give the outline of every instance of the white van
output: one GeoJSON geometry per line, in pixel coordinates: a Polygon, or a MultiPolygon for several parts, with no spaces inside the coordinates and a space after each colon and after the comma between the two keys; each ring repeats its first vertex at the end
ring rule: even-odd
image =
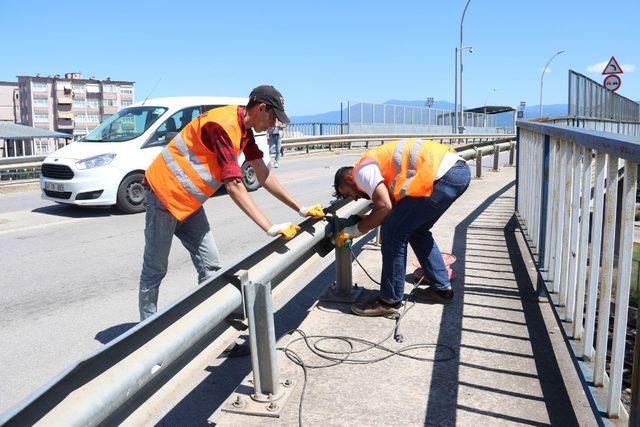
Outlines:
{"type": "MultiPolygon", "coordinates": [[[[145,171],[166,144],[192,120],[207,110],[224,105],[246,105],[248,98],[208,97],[171,97],[150,99],[123,109],[108,119],[83,138],[52,153],[43,161],[40,182],[43,198],[54,202],[84,206],[102,206],[115,205],[123,212],[134,213],[143,211],[144,188],[141,184],[145,171]]],[[[260,186],[252,166],[241,155],[238,160],[242,168],[243,181],[248,190],[255,190],[260,186]]],[[[265,164],[271,167],[266,133],[255,134],[256,142],[263,153],[265,164]]]]}

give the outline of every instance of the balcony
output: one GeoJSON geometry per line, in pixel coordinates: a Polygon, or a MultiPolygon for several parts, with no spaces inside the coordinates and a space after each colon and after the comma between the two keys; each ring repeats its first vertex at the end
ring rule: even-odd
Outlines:
{"type": "Polygon", "coordinates": [[[57,124],[57,126],[58,130],[63,129],[72,129],[74,128],[74,124],[72,120],[59,119],[56,124],[57,124]]]}
{"type": "Polygon", "coordinates": [[[61,96],[57,98],[57,103],[60,104],[71,104],[72,102],[72,98],[69,96],[61,96]]]}
{"type": "Polygon", "coordinates": [[[61,119],[65,119],[72,120],[74,115],[75,114],[71,111],[58,111],[58,118],[61,119]]]}

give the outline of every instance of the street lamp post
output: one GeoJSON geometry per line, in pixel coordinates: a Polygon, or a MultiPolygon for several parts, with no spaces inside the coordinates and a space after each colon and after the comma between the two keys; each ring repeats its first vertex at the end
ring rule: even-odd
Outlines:
{"type": "Polygon", "coordinates": [[[464,47],[463,42],[463,24],[465,15],[469,4],[471,0],[467,0],[461,19],[460,28],[460,42],[458,50],[460,57],[460,113],[460,118],[459,133],[464,133],[464,115],[463,92],[463,53],[464,49],[469,49],[471,54],[474,50],[470,47],[464,47]]]}
{"type": "Polygon", "coordinates": [[[548,60],[542,72],[540,88],[539,112],[539,117],[542,117],[543,109],[542,103],[543,95],[543,79],[547,69],[552,60],[557,56],[566,51],[562,50],[561,50],[557,52],[548,60]]]}

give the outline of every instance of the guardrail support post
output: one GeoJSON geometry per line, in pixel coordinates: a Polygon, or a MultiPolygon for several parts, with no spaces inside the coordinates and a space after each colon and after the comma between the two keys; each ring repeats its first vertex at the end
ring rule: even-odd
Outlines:
{"type": "Polygon", "coordinates": [[[293,382],[290,380],[278,381],[278,372],[275,333],[270,282],[264,283],[254,283],[250,281],[246,272],[241,278],[243,305],[249,328],[249,343],[251,355],[252,372],[225,402],[222,407],[222,411],[236,413],[274,417],[279,417],[291,393],[293,382]]]}
{"type": "Polygon", "coordinates": [[[513,166],[514,165],[515,155],[515,142],[511,142],[510,148],[509,151],[509,166],[513,166]]]}
{"type": "Polygon", "coordinates": [[[494,150],[493,167],[493,171],[499,171],[499,159],[500,149],[498,145],[499,144],[494,144],[494,150]]]}
{"type": "Polygon", "coordinates": [[[476,149],[476,160],[475,158],[476,164],[476,178],[481,179],[482,177],[482,159],[483,155],[481,147],[480,149],[476,149]]]}
{"type": "MultiPolygon", "coordinates": [[[[351,250],[351,246],[344,245],[341,247],[335,247],[335,259],[336,279],[333,285],[329,288],[319,300],[329,302],[355,302],[363,289],[353,284],[351,250]]],[[[335,224],[337,224],[338,218],[334,218],[335,224]]]]}

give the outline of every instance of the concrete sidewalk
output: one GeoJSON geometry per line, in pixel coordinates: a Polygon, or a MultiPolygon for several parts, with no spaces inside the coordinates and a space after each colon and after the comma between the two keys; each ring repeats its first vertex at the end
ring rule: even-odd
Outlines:
{"type": "MultiPolygon", "coordinates": [[[[432,360],[422,361],[396,355],[376,363],[360,364],[344,363],[323,369],[308,369],[308,379],[302,407],[302,424],[310,425],[597,425],[548,300],[535,298],[535,271],[514,219],[514,168],[504,168],[500,173],[490,172],[481,180],[473,180],[471,186],[434,228],[434,235],[442,251],[453,253],[458,259],[453,268],[457,276],[453,284],[456,293],[453,303],[447,306],[409,302],[410,309],[402,321],[403,343],[397,343],[392,337],[382,344],[393,351],[413,344],[425,344],[426,348],[411,350],[404,354],[432,360]]],[[[307,305],[303,299],[314,301],[334,273],[330,264],[305,286],[306,297],[288,303],[276,316],[276,332],[282,347],[300,335],[283,335],[289,329],[301,329],[308,335],[348,336],[378,342],[393,333],[394,321],[386,318],[364,318],[352,315],[348,304],[320,303],[307,305]]],[[[211,414],[250,370],[249,357],[231,359],[220,358],[209,366],[197,392],[179,398],[173,410],[155,421],[160,425],[203,425],[203,413],[211,414]]],[[[218,425],[297,425],[304,371],[279,351],[280,377],[295,380],[295,388],[280,418],[266,418],[217,412],[213,418],[218,425]]],[[[380,279],[380,249],[373,244],[375,234],[371,233],[355,244],[354,250],[359,260],[374,279],[380,279]]],[[[374,295],[378,288],[354,262],[354,282],[365,288],[360,299],[374,295]]],[[[289,346],[309,365],[325,365],[330,363],[316,356],[299,340],[289,346]]],[[[374,359],[389,354],[381,348],[351,355],[350,360],[374,359]]],[[[344,341],[333,339],[318,343],[324,349],[344,351],[349,347],[344,341]]],[[[410,254],[407,271],[412,273],[415,256],[410,254]]],[[[410,292],[414,286],[408,281],[405,292],[410,292]]],[[[365,348],[363,343],[355,343],[355,349],[365,348]]]]}

